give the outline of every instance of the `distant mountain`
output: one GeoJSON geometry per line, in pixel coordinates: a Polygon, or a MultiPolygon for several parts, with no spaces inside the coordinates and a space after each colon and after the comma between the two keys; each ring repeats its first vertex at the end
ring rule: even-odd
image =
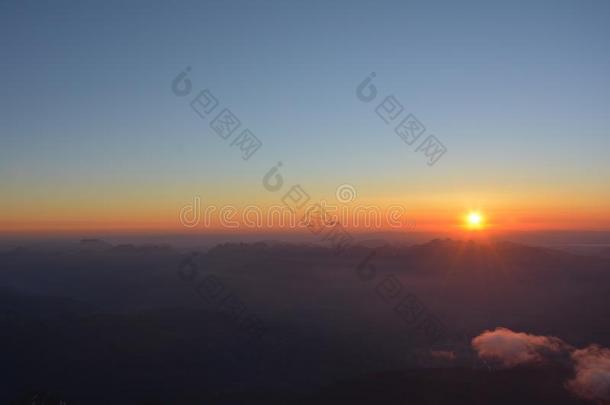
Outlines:
{"type": "Polygon", "coordinates": [[[112,245],[109,243],[99,239],[81,239],[79,244],[80,250],[91,251],[101,251],[106,250],[112,248],[112,245]]]}
{"type": "Polygon", "coordinates": [[[147,244],[143,245],[123,244],[113,246],[112,251],[114,253],[151,253],[169,252],[173,249],[171,246],[162,244],[147,244]]]}

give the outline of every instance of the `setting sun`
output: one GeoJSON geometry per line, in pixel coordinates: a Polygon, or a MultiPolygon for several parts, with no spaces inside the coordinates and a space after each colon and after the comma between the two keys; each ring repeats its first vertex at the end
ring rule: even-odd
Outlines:
{"type": "Polygon", "coordinates": [[[467,215],[465,219],[467,228],[472,229],[481,229],[483,226],[484,219],[481,213],[476,211],[472,211],[467,214],[467,215]]]}

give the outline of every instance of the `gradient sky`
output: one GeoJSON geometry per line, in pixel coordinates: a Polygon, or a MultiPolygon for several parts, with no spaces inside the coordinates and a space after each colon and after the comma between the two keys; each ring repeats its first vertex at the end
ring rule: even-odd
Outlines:
{"type": "Polygon", "coordinates": [[[176,216],[181,207],[199,195],[205,204],[268,205],[279,202],[281,195],[264,190],[261,177],[280,160],[286,185],[299,184],[315,199],[334,200],[336,186],[348,183],[358,190],[358,203],[403,204],[423,228],[450,226],[468,209],[479,208],[496,227],[510,229],[610,229],[610,1],[439,2],[380,1],[249,1],[196,1],[170,5],[159,2],[1,2],[0,7],[0,117],[0,230],[7,232],[98,229],[181,229],[176,216]],[[208,87],[263,143],[263,148],[247,162],[188,107],[191,97],[180,98],[171,93],[171,81],[187,66],[193,67],[190,76],[195,92],[208,87]],[[373,112],[376,103],[391,93],[448,147],[448,152],[432,167],[373,112]],[[368,105],[355,98],[355,87],[372,71],[380,97],[368,105]]]}

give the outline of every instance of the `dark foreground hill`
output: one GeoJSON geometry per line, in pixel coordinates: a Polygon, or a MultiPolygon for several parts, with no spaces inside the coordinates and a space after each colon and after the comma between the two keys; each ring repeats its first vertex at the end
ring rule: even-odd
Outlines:
{"type": "Polygon", "coordinates": [[[339,254],[323,247],[279,244],[226,244],[201,252],[180,252],[165,246],[114,246],[95,240],[62,249],[17,248],[0,255],[0,352],[0,403],[32,403],[32,395],[54,396],[76,404],[326,403],[375,404],[579,403],[562,387],[569,370],[561,367],[494,369],[479,361],[469,342],[482,331],[500,326],[536,334],[557,336],[579,346],[595,343],[610,347],[610,260],[506,243],[482,244],[437,240],[416,247],[356,246],[339,254]]]}

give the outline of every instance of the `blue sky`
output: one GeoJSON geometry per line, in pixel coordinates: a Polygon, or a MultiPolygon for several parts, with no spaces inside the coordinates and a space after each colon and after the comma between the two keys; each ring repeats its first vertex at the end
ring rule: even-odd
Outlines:
{"type": "Polygon", "coordinates": [[[475,193],[549,188],[564,183],[595,198],[609,195],[602,189],[610,179],[608,152],[610,143],[610,3],[604,1],[452,2],[279,1],[185,2],[74,2],[39,4],[35,2],[3,2],[0,6],[0,80],[2,84],[0,132],[0,186],[10,191],[3,208],[16,211],[25,199],[43,199],[70,193],[97,199],[120,198],[120,190],[142,188],[141,199],[169,198],[162,193],[178,193],[183,200],[196,192],[213,195],[243,193],[243,199],[257,198],[261,176],[278,161],[283,161],[286,175],[321,197],[329,197],[338,183],[353,183],[365,198],[405,198],[411,193],[475,193]],[[263,141],[263,148],[247,163],[190,110],[187,101],[171,94],[171,80],[188,65],[195,90],[208,88],[263,141]],[[445,156],[432,168],[373,113],[374,107],[355,98],[355,87],[373,70],[381,96],[392,94],[449,148],[445,156]]]}

